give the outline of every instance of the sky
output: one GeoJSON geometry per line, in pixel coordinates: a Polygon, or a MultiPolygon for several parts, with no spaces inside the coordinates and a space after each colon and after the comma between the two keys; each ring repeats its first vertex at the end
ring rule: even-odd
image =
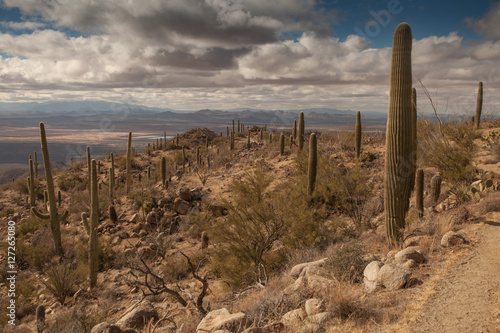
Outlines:
{"type": "Polygon", "coordinates": [[[407,22],[412,29],[413,43],[412,59],[413,81],[419,96],[419,109],[424,112],[430,111],[430,104],[422,89],[423,84],[440,112],[464,112],[472,114],[475,108],[478,81],[483,81],[485,113],[495,113],[500,105],[500,50],[500,1],[375,0],[104,0],[0,0],[0,102],[35,102],[81,100],[98,100],[183,110],[248,108],[274,110],[329,108],[344,110],[387,111],[392,34],[400,22],[407,22]]]}

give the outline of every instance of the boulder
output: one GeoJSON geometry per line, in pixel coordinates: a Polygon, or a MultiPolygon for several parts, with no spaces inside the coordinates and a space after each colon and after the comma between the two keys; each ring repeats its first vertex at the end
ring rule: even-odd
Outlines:
{"type": "Polygon", "coordinates": [[[276,333],[283,332],[285,331],[285,327],[283,323],[279,322],[275,322],[263,327],[249,328],[243,331],[242,333],[276,333]]]}
{"type": "Polygon", "coordinates": [[[295,328],[303,325],[304,322],[307,317],[307,315],[303,309],[299,307],[299,309],[292,310],[283,315],[281,321],[286,327],[291,328],[291,327],[295,328]]]}
{"type": "Polygon", "coordinates": [[[157,224],[158,216],[156,212],[152,211],[148,213],[146,217],[146,223],[151,225],[155,225],[157,224]]]}
{"type": "Polygon", "coordinates": [[[224,329],[233,332],[241,332],[244,325],[247,319],[245,314],[241,312],[232,314],[225,308],[221,308],[223,309],[214,310],[208,313],[202,320],[199,324],[196,330],[197,333],[211,332],[224,329]]]}
{"type": "Polygon", "coordinates": [[[399,265],[393,264],[385,264],[380,270],[378,274],[380,282],[387,290],[391,291],[403,288],[410,278],[411,272],[407,269],[399,265]]]}
{"type": "Polygon", "coordinates": [[[140,328],[144,326],[148,322],[152,319],[156,321],[159,317],[157,311],[149,301],[144,301],[136,306],[133,306],[126,310],[125,315],[121,317],[121,319],[116,322],[116,325],[120,325],[133,328],[140,328]]]}
{"type": "Polygon", "coordinates": [[[296,265],[292,268],[290,272],[290,276],[295,279],[299,277],[299,276],[306,267],[310,267],[317,266],[322,267],[325,263],[327,258],[325,258],[312,262],[304,263],[296,265]]]}
{"type": "Polygon", "coordinates": [[[306,313],[308,316],[312,316],[325,311],[325,306],[323,301],[319,299],[313,298],[312,299],[308,299],[305,303],[305,309],[306,313]]]}
{"type": "Polygon", "coordinates": [[[158,200],[157,204],[159,208],[163,208],[165,206],[169,204],[169,199],[167,198],[163,198],[159,200],[158,200]]]}
{"type": "Polygon", "coordinates": [[[396,262],[400,263],[402,264],[411,259],[415,261],[415,262],[419,264],[425,262],[425,258],[421,249],[417,246],[411,246],[404,249],[395,254],[394,258],[396,262]]]}
{"type": "Polygon", "coordinates": [[[174,206],[173,208],[178,214],[182,215],[186,215],[191,207],[191,205],[188,201],[184,200],[181,198],[176,198],[174,201],[174,206]]]}
{"type": "Polygon", "coordinates": [[[384,265],[379,261],[373,261],[367,265],[364,270],[364,281],[365,291],[368,293],[372,293],[380,289],[381,285],[381,283],[379,279],[379,272],[381,268],[384,265]]]}
{"type": "Polygon", "coordinates": [[[134,329],[129,328],[118,325],[111,324],[106,322],[104,322],[94,326],[91,331],[91,333],[136,333],[138,332],[134,329]]]}
{"type": "Polygon", "coordinates": [[[442,238],[441,241],[441,246],[446,247],[450,247],[462,244],[467,243],[467,240],[460,234],[453,231],[448,231],[450,232],[445,233],[442,238]]]}
{"type": "Polygon", "coordinates": [[[183,187],[179,189],[179,198],[184,199],[182,200],[188,201],[188,202],[192,200],[192,193],[190,189],[185,187],[183,187]]]}
{"type": "Polygon", "coordinates": [[[307,319],[308,322],[314,324],[321,325],[319,326],[323,326],[325,325],[329,315],[328,312],[322,312],[317,314],[309,316],[307,319]]]}

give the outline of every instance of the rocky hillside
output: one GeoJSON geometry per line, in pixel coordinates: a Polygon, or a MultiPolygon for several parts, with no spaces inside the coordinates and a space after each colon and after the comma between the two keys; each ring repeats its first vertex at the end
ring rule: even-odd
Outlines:
{"type": "MultiPolygon", "coordinates": [[[[435,136],[437,124],[424,120],[419,122],[419,167],[423,172],[423,182],[415,184],[402,241],[391,247],[387,246],[383,207],[385,138],[364,133],[358,158],[354,132],[317,133],[317,149],[305,136],[302,151],[292,133],[271,133],[257,126],[252,132],[235,130],[233,147],[229,137],[204,129],[194,129],[168,142],[152,142],[148,150],[134,152],[127,172],[127,155],[118,154],[96,161],[96,178],[89,177],[88,163],[75,163],[65,168],[52,170],[57,204],[62,250],[57,252],[47,210],[47,181],[41,170],[30,188],[24,178],[2,186],[0,197],[1,234],[6,236],[15,223],[15,327],[9,323],[10,317],[0,317],[3,332],[36,332],[37,326],[45,332],[375,332],[402,327],[413,320],[412,312],[435,281],[446,269],[447,258],[470,251],[475,245],[474,233],[492,212],[500,211],[498,123],[483,123],[481,131],[461,122],[445,124],[440,136],[435,136]],[[92,218],[97,216],[97,251],[90,241],[92,218]],[[99,206],[91,206],[90,181],[95,180],[99,206]],[[94,270],[98,279],[92,287],[89,278],[94,270]],[[38,215],[30,211],[31,198],[38,215]],[[315,150],[317,154],[316,163],[310,157],[315,150]],[[311,179],[311,165],[317,174],[311,179]],[[132,181],[127,194],[127,179],[132,181]]],[[[6,291],[10,288],[8,262],[9,243],[4,242],[0,256],[2,262],[0,287],[6,291]]],[[[12,298],[2,292],[0,304],[5,310],[12,298]]]]}

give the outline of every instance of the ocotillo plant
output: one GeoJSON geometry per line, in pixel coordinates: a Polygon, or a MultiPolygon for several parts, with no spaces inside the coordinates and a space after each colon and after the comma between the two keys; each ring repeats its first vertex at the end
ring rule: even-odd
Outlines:
{"type": "Polygon", "coordinates": [[[388,115],[386,135],[386,157],[385,164],[384,197],[385,219],[388,244],[394,245],[401,240],[403,231],[405,227],[405,219],[409,204],[411,180],[411,167],[414,163],[412,127],[412,69],[411,60],[412,38],[411,29],[407,23],[402,23],[397,26],[394,35],[391,62],[389,99],[388,115]]]}
{"type": "Polygon", "coordinates": [[[476,122],[476,128],[479,129],[480,127],[480,120],[482,111],[483,97],[483,84],[481,80],[478,84],[477,104],[476,105],[476,114],[475,118],[476,122]]]}
{"type": "Polygon", "coordinates": [[[416,172],[415,184],[416,206],[418,214],[419,217],[423,217],[424,213],[424,202],[423,198],[424,186],[424,173],[422,169],[418,169],[416,172]]]}
{"type": "Polygon", "coordinates": [[[305,124],[304,113],[302,112],[301,111],[299,115],[298,130],[298,141],[299,153],[303,148],[304,142],[305,128],[305,124]]]}
{"type": "Polygon", "coordinates": [[[294,118],[294,122],[292,131],[293,139],[296,140],[297,138],[297,120],[295,119],[294,118]]]}
{"type": "Polygon", "coordinates": [[[431,178],[431,195],[435,202],[436,201],[439,199],[439,198],[441,190],[441,185],[442,179],[439,174],[435,175],[431,178]]]}
{"type": "MultiPolygon", "coordinates": [[[[165,183],[167,179],[166,176],[166,159],[164,155],[161,159],[161,165],[160,169],[161,171],[161,177],[162,185],[165,189],[165,183]]],[[[148,179],[150,178],[150,174],[149,167],[148,168],[148,179]]]]}
{"type": "Polygon", "coordinates": [[[132,132],[129,132],[128,137],[127,145],[126,162],[126,194],[128,194],[131,188],[132,178],[132,172],[131,168],[132,162],[132,148],[131,144],[132,140],[132,132]]]}
{"type": "Polygon", "coordinates": [[[361,116],[360,111],[357,111],[355,127],[355,143],[356,157],[358,158],[360,157],[361,145],[362,126],[361,125],[361,116]]]}
{"type": "Polygon", "coordinates": [[[285,141],[285,136],[283,132],[280,135],[280,155],[282,156],[284,155],[285,141]]]}
{"type": "Polygon", "coordinates": [[[91,186],[91,207],[90,220],[89,257],[89,273],[90,287],[94,288],[97,282],[98,260],[98,237],[97,233],[98,219],[98,206],[99,202],[98,193],[97,178],[96,161],[92,159],[91,164],[91,176],[90,180],[91,186]]]}
{"type": "Polygon", "coordinates": [[[37,333],[43,333],[43,331],[45,327],[45,308],[43,305],[39,305],[36,309],[36,325],[37,333]]]}
{"type": "Polygon", "coordinates": [[[42,214],[37,211],[35,207],[31,208],[33,213],[38,217],[44,219],[49,219],[55,247],[57,253],[62,256],[64,252],[63,249],[61,239],[60,225],[61,221],[66,219],[68,215],[68,211],[66,211],[62,214],[59,214],[57,208],[54,184],[49,157],[49,154],[44,125],[41,121],[40,126],[41,145],[47,186],[48,200],[48,206],[49,214],[42,214]]]}
{"type": "Polygon", "coordinates": [[[317,140],[316,133],[312,133],[310,136],[310,146],[309,153],[308,176],[308,185],[307,189],[309,196],[311,196],[315,186],[316,177],[317,169],[317,140]]]}

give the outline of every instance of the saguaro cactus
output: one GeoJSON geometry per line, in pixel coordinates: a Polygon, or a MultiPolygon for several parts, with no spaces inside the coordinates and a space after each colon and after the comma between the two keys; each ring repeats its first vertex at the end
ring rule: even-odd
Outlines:
{"type": "Polygon", "coordinates": [[[309,195],[311,195],[314,189],[315,185],[317,169],[317,138],[316,133],[312,133],[310,137],[310,141],[309,143],[310,147],[309,152],[308,177],[308,185],[307,190],[309,195]]]}
{"type": "MultiPolygon", "coordinates": [[[[166,176],[166,158],[164,155],[161,160],[161,168],[160,166],[161,173],[161,177],[162,185],[165,189],[165,184],[167,179],[166,176]]],[[[150,168],[148,168],[148,180],[150,177],[150,168]]]]}
{"type": "Polygon", "coordinates": [[[247,147],[250,148],[251,144],[251,134],[250,130],[246,131],[248,132],[247,135],[247,147]]]}
{"type": "Polygon", "coordinates": [[[198,168],[200,165],[201,167],[201,160],[200,149],[199,145],[196,149],[196,160],[198,168]]]}
{"type": "Polygon", "coordinates": [[[40,122],[40,127],[41,145],[47,186],[48,206],[49,214],[42,214],[37,211],[35,207],[31,208],[33,213],[38,217],[44,219],[49,219],[55,247],[57,253],[62,256],[64,254],[61,239],[60,225],[61,221],[66,219],[68,215],[68,211],[65,211],[62,215],[58,213],[53,177],[51,172],[51,168],[45,130],[43,122],[40,122]]]}
{"type": "Polygon", "coordinates": [[[423,217],[424,213],[424,202],[423,198],[424,186],[424,173],[422,169],[418,169],[416,172],[415,185],[415,189],[416,189],[415,193],[416,197],[416,206],[418,213],[419,217],[423,217]]]}
{"type": "Polygon", "coordinates": [[[405,226],[405,219],[409,204],[412,168],[414,162],[412,127],[412,69],[411,60],[412,38],[411,29],[407,23],[400,23],[394,32],[391,63],[389,101],[386,137],[386,150],[384,192],[384,202],[387,239],[390,244],[395,244],[401,239],[403,230],[405,226]]]}
{"type": "Polygon", "coordinates": [[[185,165],[186,157],[185,148],[183,145],[182,150],[182,173],[185,173],[185,165]]]}
{"type": "Polygon", "coordinates": [[[304,141],[305,130],[305,126],[304,113],[302,112],[301,111],[299,115],[298,130],[298,144],[299,152],[303,149],[304,141]]]}
{"type": "Polygon", "coordinates": [[[417,110],[417,97],[416,90],[413,86],[412,91],[412,144],[413,142],[412,151],[413,156],[412,163],[412,169],[410,191],[414,189],[417,166],[417,110]]]}
{"type": "Polygon", "coordinates": [[[361,149],[361,137],[362,131],[361,120],[361,116],[360,111],[357,111],[355,127],[355,141],[356,157],[359,158],[361,149]]]}
{"type": "Polygon", "coordinates": [[[132,162],[132,148],[131,144],[132,140],[132,132],[129,132],[128,137],[127,145],[126,162],[126,194],[128,194],[131,188],[132,178],[132,172],[131,168],[132,162]]]}
{"type": "Polygon", "coordinates": [[[30,176],[28,178],[28,188],[30,196],[30,209],[36,207],[36,196],[35,189],[34,176],[35,178],[33,161],[30,157],[29,162],[29,172],[30,176]]]}
{"type": "Polygon", "coordinates": [[[292,130],[293,139],[296,140],[297,138],[297,121],[298,120],[294,119],[294,122],[292,130]]]}
{"type": "Polygon", "coordinates": [[[38,166],[39,164],[37,158],[37,153],[35,150],[34,155],[34,170],[35,178],[38,178],[38,166]]]}
{"type": "Polygon", "coordinates": [[[280,135],[280,155],[282,156],[284,155],[285,141],[285,136],[283,132],[280,135]]]}
{"type": "Polygon", "coordinates": [[[478,84],[478,91],[476,109],[476,114],[475,118],[476,124],[476,128],[479,129],[480,127],[480,120],[482,111],[483,97],[483,84],[481,80],[478,84]]]}
{"type": "Polygon", "coordinates": [[[112,153],[110,153],[111,159],[111,166],[109,169],[109,192],[110,202],[113,203],[114,199],[115,179],[115,175],[114,158],[114,154],[112,153]]]}
{"type": "MultiPolygon", "coordinates": [[[[91,175],[91,157],[90,148],[88,145],[86,148],[87,163],[88,173],[88,179],[90,179],[91,175]]],[[[91,189],[91,185],[89,181],[88,186],[88,190],[89,196],[90,198],[91,189]]]]}
{"type": "Polygon", "coordinates": [[[230,149],[232,152],[235,148],[234,138],[235,134],[234,131],[231,131],[230,144],[230,149]]]}
{"type": "Polygon", "coordinates": [[[207,233],[208,232],[203,231],[201,234],[201,249],[203,250],[208,248],[209,242],[209,237],[207,233]]]}
{"type": "Polygon", "coordinates": [[[439,198],[441,190],[441,185],[442,179],[439,174],[435,175],[431,178],[431,195],[435,202],[436,201],[439,199],[439,198]]]}
{"type": "Polygon", "coordinates": [[[91,176],[90,180],[91,186],[91,200],[90,227],[89,250],[89,273],[90,287],[92,288],[96,285],[97,281],[98,261],[98,237],[97,233],[98,219],[98,206],[99,202],[97,180],[96,161],[92,159],[91,164],[91,176]]]}
{"type": "Polygon", "coordinates": [[[43,305],[39,305],[36,309],[36,325],[37,333],[43,333],[43,331],[45,327],[45,308],[43,305]]]}

